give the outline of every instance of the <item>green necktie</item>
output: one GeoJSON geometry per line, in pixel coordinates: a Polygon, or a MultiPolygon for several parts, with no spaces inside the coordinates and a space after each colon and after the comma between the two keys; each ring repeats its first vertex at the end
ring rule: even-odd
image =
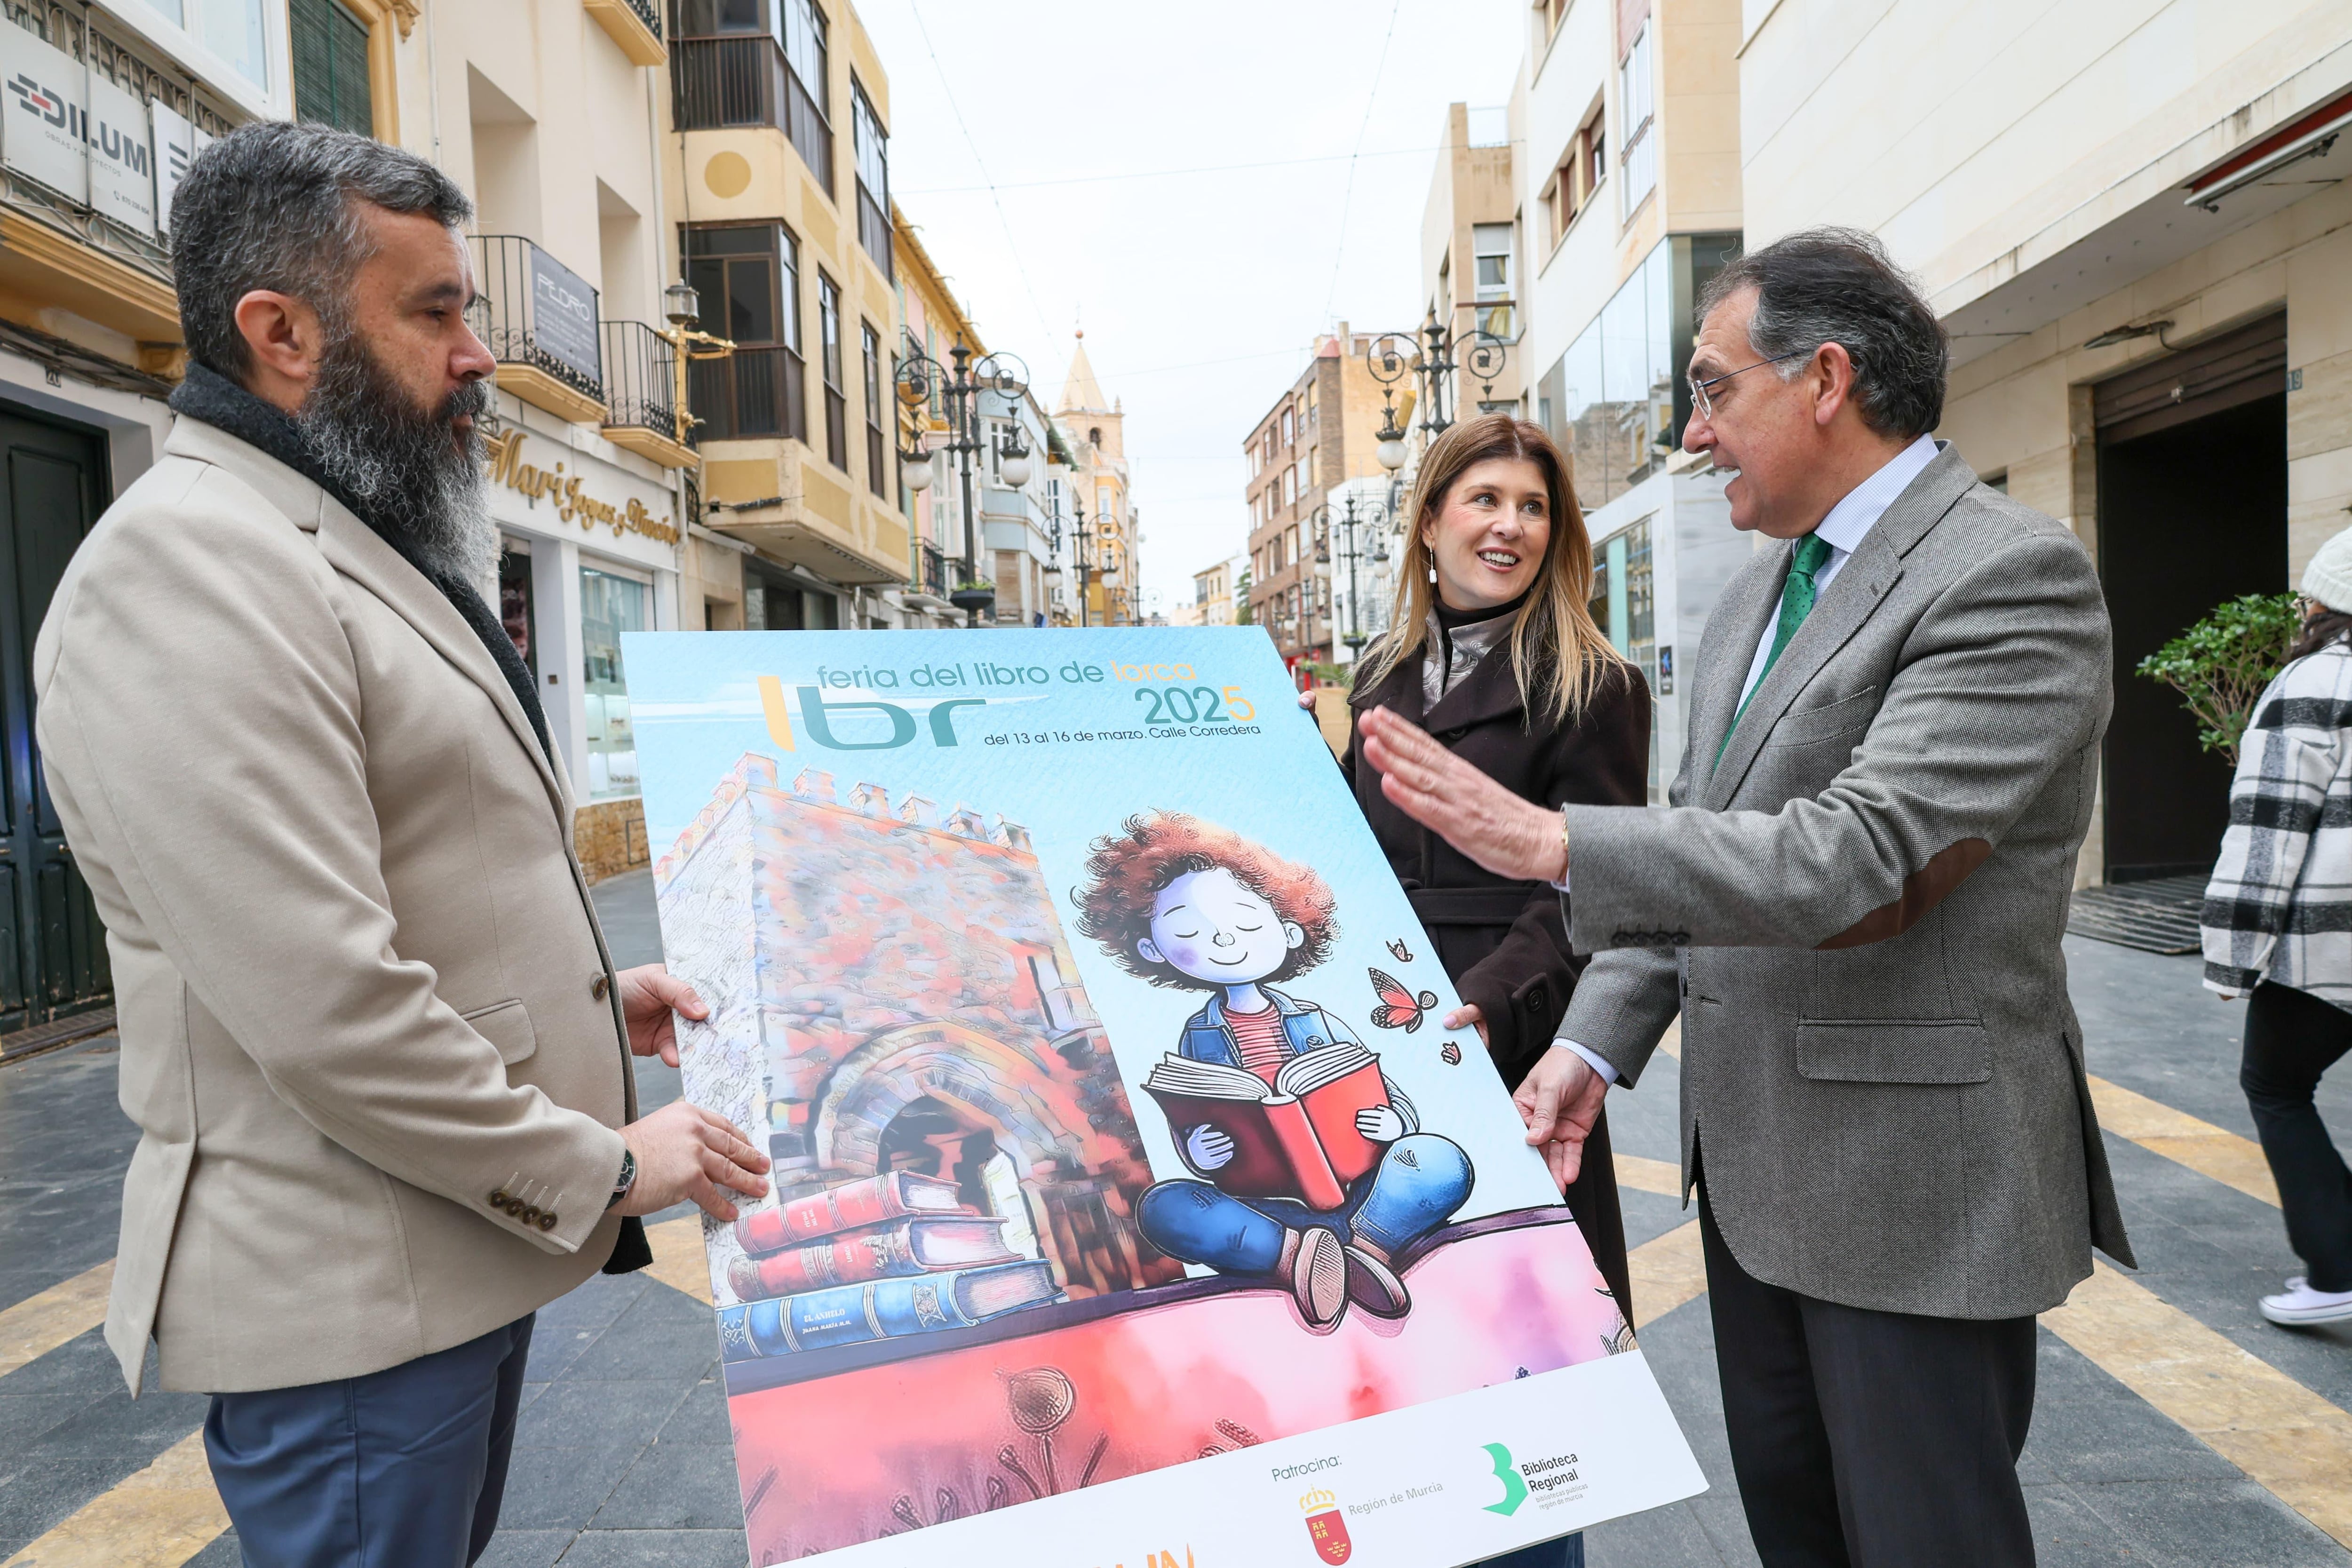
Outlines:
{"type": "Polygon", "coordinates": [[[1741,702],[1717,749],[1717,763],[1755,692],[1761,688],[1775,663],[1813,607],[1816,598],[1815,574],[1832,555],[1833,547],[1813,531],[1797,541],[1781,596],[1774,637],[1761,670],[1741,702]]]}

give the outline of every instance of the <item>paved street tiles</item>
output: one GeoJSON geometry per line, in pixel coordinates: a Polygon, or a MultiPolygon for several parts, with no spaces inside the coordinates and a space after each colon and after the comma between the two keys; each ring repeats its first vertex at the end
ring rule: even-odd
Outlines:
{"type": "Polygon", "coordinates": [[[6,1560],[0,1568],[177,1568],[225,1530],[228,1520],[211,1480],[199,1430],[172,1444],[152,1463],[103,1492],[6,1560]]]}
{"type": "MultiPolygon", "coordinates": [[[[2252,1302],[2293,1267],[2234,1078],[2240,1010],[2202,1004],[2194,960],[2161,958],[2073,940],[2067,945],[2111,1158],[2143,1268],[2134,1276],[2104,1267],[2042,1331],[2040,1400],[2021,1472],[2044,1568],[2119,1563],[2352,1568],[2352,1555],[2312,1521],[2342,1531],[2352,1508],[2352,1331],[2282,1331],[2260,1321],[2252,1302]]],[[[0,1071],[0,1568],[97,1563],[114,1568],[235,1568],[238,1552],[221,1521],[195,1437],[202,1396],[151,1394],[133,1405],[97,1331],[130,1129],[113,1105],[114,1045],[103,1040],[0,1071]]],[[[505,1520],[488,1568],[743,1563],[699,1243],[698,1221],[675,1213],[649,1223],[656,1268],[636,1277],[593,1279],[540,1314],[505,1520]]],[[[1678,1200],[1678,1062],[1670,1049],[1609,1107],[1635,1275],[1641,1343],[1711,1483],[1707,1494],[1590,1532],[1595,1568],[1720,1568],[1754,1563],[1726,1449],[1696,1227],[1678,1200]]],[[[643,874],[599,889],[619,962],[640,961],[653,937],[643,874]]],[[[640,1099],[648,1110],[677,1095],[676,1071],[641,1062],[640,1099]]],[[[2340,1131],[2352,1125],[2352,1084],[2327,1084],[2322,1107],[2340,1131]]]]}
{"type": "Polygon", "coordinates": [[[0,1310],[0,1377],[11,1373],[103,1322],[113,1270],[111,1258],[0,1310]]]}

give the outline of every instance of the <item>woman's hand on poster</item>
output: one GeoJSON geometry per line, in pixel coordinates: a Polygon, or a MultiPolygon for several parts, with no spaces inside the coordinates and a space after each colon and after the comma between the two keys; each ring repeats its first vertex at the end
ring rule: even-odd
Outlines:
{"type": "Polygon", "coordinates": [[[1539,1148],[1554,1178],[1564,1193],[1580,1171],[1583,1146],[1601,1110],[1608,1087],[1607,1081],[1576,1053],[1556,1044],[1541,1056],[1513,1097],[1527,1127],[1527,1142],[1539,1148]]]}
{"type": "Polygon", "coordinates": [[[1381,773],[1381,792],[1393,804],[1487,870],[1506,877],[1558,883],[1567,872],[1567,853],[1559,813],[1520,797],[1390,710],[1371,707],[1358,715],[1366,760],[1381,773]]]}
{"type": "Polygon", "coordinates": [[[624,1019],[626,1025],[631,1052],[638,1056],[657,1056],[673,1068],[680,1065],[673,1015],[679,1014],[697,1021],[709,1017],[709,1008],[689,985],[667,975],[665,963],[651,963],[619,972],[617,978],[624,1019]]]}
{"type": "Polygon", "coordinates": [[[1466,1004],[1446,1015],[1441,1023],[1444,1028],[1450,1031],[1467,1026],[1475,1027],[1483,1045],[1490,1044],[1488,1027],[1480,1007],[1474,1004],[1466,1004]]]}
{"type": "Polygon", "coordinates": [[[1407,1130],[1402,1114],[1392,1105],[1384,1104],[1366,1108],[1356,1113],[1355,1125],[1360,1134],[1371,1142],[1391,1143],[1403,1136],[1407,1130]]]}
{"type": "Polygon", "coordinates": [[[621,1129],[621,1133],[637,1165],[634,1184],[614,1206],[623,1215],[645,1215],[688,1200],[723,1223],[737,1218],[737,1211],[729,1191],[754,1199],[765,1195],[770,1185],[763,1178],[772,1163],[734,1124],[686,1100],[677,1100],[621,1129]]]}
{"type": "Polygon", "coordinates": [[[1184,1139],[1184,1152],[1189,1163],[1196,1170],[1205,1173],[1218,1170],[1231,1162],[1234,1152],[1234,1140],[1226,1133],[1211,1124],[1202,1124],[1188,1130],[1184,1139]]]}

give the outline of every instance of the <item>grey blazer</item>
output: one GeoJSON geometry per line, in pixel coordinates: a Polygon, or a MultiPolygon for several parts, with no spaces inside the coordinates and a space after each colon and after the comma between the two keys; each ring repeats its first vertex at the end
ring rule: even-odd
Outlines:
{"type": "Polygon", "coordinates": [[[2056,1306],[2090,1270],[2093,1246],[2132,1263],[2084,1077],[2081,1033],[2069,1001],[2061,942],[2076,853],[2087,829],[2111,696],[2110,628],[2095,568],[2064,526],[1981,485],[1948,444],[1881,517],[1773,666],[1717,759],[1757,642],[1778,605],[1790,550],[1762,551],[1728,583],[1701,639],[1687,743],[1667,808],[1569,807],[1571,942],[1595,952],[1560,1030],[1636,1080],[1676,1011],[1683,1015],[1682,1142],[1685,1203],[1703,1158],[1708,1202],[1732,1253],[1755,1277],[1816,1298],[1876,1310],[1968,1319],[2018,1317],[2056,1306]]]}

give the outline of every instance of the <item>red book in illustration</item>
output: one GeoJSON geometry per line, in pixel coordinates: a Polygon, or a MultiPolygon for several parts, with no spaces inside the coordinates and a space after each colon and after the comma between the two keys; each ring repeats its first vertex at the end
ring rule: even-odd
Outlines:
{"type": "Polygon", "coordinates": [[[730,1265],[729,1282],[741,1300],[769,1299],[839,1285],[1010,1262],[1018,1256],[1005,1245],[1002,1232],[1008,1220],[999,1216],[906,1217],[885,1226],[844,1234],[814,1244],[761,1258],[737,1258],[730,1265]]]}
{"type": "Polygon", "coordinates": [[[971,1212],[961,1202],[955,1182],[900,1170],[856,1181],[742,1216],[734,1223],[737,1239],[746,1252],[761,1256],[804,1244],[814,1239],[915,1214],[968,1214],[971,1212]]]}
{"type": "Polygon", "coordinates": [[[1377,1164],[1382,1147],[1365,1138],[1354,1125],[1358,1111],[1389,1103],[1389,1092],[1375,1056],[1360,1045],[1341,1041],[1296,1057],[1280,1068],[1272,1086],[1249,1070],[1170,1054],[1152,1068],[1143,1086],[1159,1100],[1177,1132],[1205,1123],[1223,1131],[1235,1144],[1232,1161],[1208,1174],[1217,1187],[1238,1196],[1277,1196],[1299,1199],[1318,1211],[1337,1208],[1345,1202],[1347,1184],[1377,1164]]]}

